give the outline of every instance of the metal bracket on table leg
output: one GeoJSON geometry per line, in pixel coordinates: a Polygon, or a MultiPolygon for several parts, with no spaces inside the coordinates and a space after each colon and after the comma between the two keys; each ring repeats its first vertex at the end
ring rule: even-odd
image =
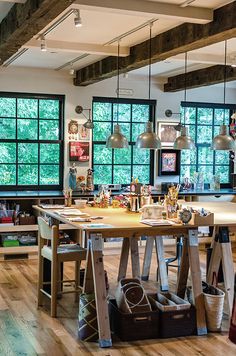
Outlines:
{"type": "Polygon", "coordinates": [[[101,339],[103,340],[99,340],[99,346],[102,348],[107,348],[112,346],[112,340],[110,339],[101,339]]]}

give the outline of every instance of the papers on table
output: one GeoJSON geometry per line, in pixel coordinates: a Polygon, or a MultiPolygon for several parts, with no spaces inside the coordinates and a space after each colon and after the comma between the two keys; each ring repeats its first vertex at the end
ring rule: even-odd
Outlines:
{"type": "Polygon", "coordinates": [[[65,206],[61,204],[40,204],[40,207],[47,209],[63,209],[65,206]]]}
{"type": "Polygon", "coordinates": [[[172,221],[164,219],[159,219],[157,220],[153,219],[144,219],[140,221],[141,223],[152,226],[156,226],[171,225],[175,225],[176,223],[172,221]]]}
{"type": "Polygon", "coordinates": [[[92,223],[90,224],[81,224],[80,226],[84,228],[93,228],[91,229],[98,228],[113,228],[114,226],[109,224],[97,223],[92,223]]]}
{"type": "Polygon", "coordinates": [[[67,218],[68,221],[73,222],[89,222],[92,220],[88,217],[74,217],[72,218],[67,218]]]}
{"type": "Polygon", "coordinates": [[[75,209],[74,208],[70,209],[65,209],[55,210],[53,211],[59,215],[66,217],[72,216],[76,217],[83,216],[90,216],[86,213],[81,212],[79,209],[75,209]]]}

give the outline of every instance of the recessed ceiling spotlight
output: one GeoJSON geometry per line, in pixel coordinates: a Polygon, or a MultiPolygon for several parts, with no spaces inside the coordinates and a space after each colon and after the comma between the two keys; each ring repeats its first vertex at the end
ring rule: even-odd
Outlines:
{"type": "Polygon", "coordinates": [[[75,17],[74,20],[75,27],[82,27],[82,21],[80,15],[80,10],[74,10],[75,17]]]}
{"type": "Polygon", "coordinates": [[[41,42],[40,47],[42,52],[46,52],[47,50],[46,41],[44,35],[42,35],[41,38],[41,42]]]}

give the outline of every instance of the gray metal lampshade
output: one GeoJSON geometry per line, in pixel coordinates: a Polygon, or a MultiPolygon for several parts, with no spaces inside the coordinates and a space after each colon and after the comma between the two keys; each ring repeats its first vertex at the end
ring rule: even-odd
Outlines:
{"type": "Polygon", "coordinates": [[[233,138],[228,133],[228,129],[227,125],[221,125],[220,128],[219,135],[218,135],[213,138],[212,145],[212,149],[215,150],[229,150],[227,151],[235,150],[236,148],[235,142],[233,138]]]}
{"type": "Polygon", "coordinates": [[[191,137],[188,134],[188,128],[184,126],[181,129],[181,135],[175,140],[173,148],[178,150],[187,149],[193,149],[195,148],[195,144],[191,137]]]}
{"type": "Polygon", "coordinates": [[[108,138],[106,143],[106,147],[109,148],[114,148],[112,149],[121,148],[128,148],[128,142],[126,137],[121,133],[121,129],[119,125],[117,123],[114,127],[114,131],[108,138]]]}
{"type": "Polygon", "coordinates": [[[90,118],[82,125],[86,128],[89,129],[93,129],[94,127],[94,125],[90,118]]]}
{"type": "Polygon", "coordinates": [[[153,131],[153,127],[152,122],[148,121],[146,124],[146,128],[145,132],[144,132],[138,136],[136,143],[136,147],[138,148],[151,149],[161,149],[161,142],[158,136],[153,131]]]}

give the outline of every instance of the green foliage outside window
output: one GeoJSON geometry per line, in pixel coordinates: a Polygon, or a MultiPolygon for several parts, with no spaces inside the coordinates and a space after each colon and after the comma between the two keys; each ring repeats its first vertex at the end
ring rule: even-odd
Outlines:
{"type": "Polygon", "coordinates": [[[59,163],[61,159],[60,154],[60,128],[61,114],[60,103],[61,99],[47,98],[22,97],[0,96],[0,186],[49,186],[54,185],[59,186],[61,182],[59,163]]]}
{"type": "Polygon", "coordinates": [[[130,184],[132,177],[138,178],[141,183],[150,183],[150,163],[151,159],[149,150],[136,149],[135,144],[137,138],[145,129],[145,124],[150,118],[150,104],[141,104],[132,102],[128,103],[119,103],[118,106],[115,98],[113,102],[101,102],[93,101],[93,120],[94,124],[93,135],[93,157],[94,179],[94,184],[110,184],[114,183],[121,184],[130,184]],[[129,148],[125,149],[116,149],[114,150],[106,148],[106,141],[118,120],[119,124],[123,133],[129,141],[129,148]]]}
{"type": "Polygon", "coordinates": [[[211,145],[213,137],[219,134],[219,129],[223,122],[229,123],[230,115],[230,110],[226,109],[211,107],[200,107],[195,105],[187,107],[181,107],[181,118],[182,122],[185,114],[185,123],[189,130],[190,135],[196,144],[196,150],[181,150],[181,174],[180,181],[183,182],[184,178],[189,177],[192,183],[193,181],[194,172],[202,172],[204,177],[204,182],[209,184],[212,180],[214,175],[220,175],[220,183],[229,183],[230,179],[230,167],[229,152],[225,151],[214,151],[211,149],[211,145]]]}

